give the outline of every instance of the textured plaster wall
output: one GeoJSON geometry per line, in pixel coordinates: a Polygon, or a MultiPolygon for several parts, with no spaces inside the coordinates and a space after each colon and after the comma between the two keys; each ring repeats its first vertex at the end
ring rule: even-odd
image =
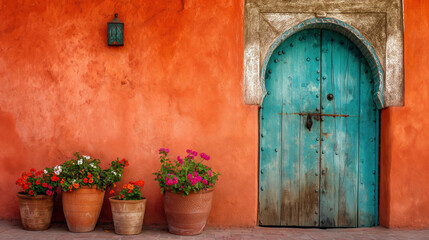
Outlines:
{"type": "Polygon", "coordinates": [[[429,2],[424,0],[404,0],[405,10],[405,37],[404,41],[405,59],[405,106],[383,110],[381,118],[381,135],[380,210],[380,224],[391,227],[429,228],[429,153],[428,149],[429,143],[429,120],[428,116],[429,110],[429,83],[428,79],[429,73],[429,2]]]}
{"type": "MultiPolygon", "coordinates": [[[[216,190],[209,224],[225,226],[252,226],[256,224],[257,197],[258,127],[257,106],[244,105],[242,95],[243,23],[244,1],[159,0],[83,1],[12,1],[0,0],[0,10],[2,17],[0,24],[0,145],[0,219],[18,219],[19,215],[15,193],[19,190],[14,183],[23,170],[57,164],[71,157],[75,150],[109,162],[117,157],[129,158],[130,166],[124,176],[124,181],[141,178],[147,182],[143,193],[149,199],[144,224],[164,224],[162,197],[152,175],[159,168],[158,147],[170,147],[174,157],[190,148],[208,153],[212,157],[209,164],[222,173],[216,190]],[[112,19],[115,12],[125,24],[125,47],[107,47],[106,41],[107,22],[112,19]]],[[[109,220],[110,210],[106,200],[102,214],[103,220],[109,220]]],[[[58,198],[54,219],[63,219],[58,198]]]]}

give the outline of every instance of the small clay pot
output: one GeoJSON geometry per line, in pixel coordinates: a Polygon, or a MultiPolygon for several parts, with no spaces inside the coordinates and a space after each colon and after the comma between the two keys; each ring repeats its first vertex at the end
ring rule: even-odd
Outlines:
{"type": "Polygon", "coordinates": [[[123,200],[115,199],[114,197],[110,197],[109,199],[111,206],[112,214],[114,223],[115,233],[123,235],[133,235],[141,233],[144,217],[146,205],[146,198],[139,200],[123,200]]]}
{"type": "Polygon", "coordinates": [[[196,235],[201,233],[206,225],[207,219],[210,213],[214,188],[211,188],[206,190],[202,190],[197,193],[191,193],[184,198],[181,193],[175,193],[167,190],[164,195],[164,209],[167,219],[169,232],[178,235],[196,235]]]}
{"type": "Polygon", "coordinates": [[[68,228],[71,232],[88,232],[93,231],[95,227],[98,220],[103,203],[105,192],[100,189],[96,189],[96,185],[91,188],[87,186],[84,186],[77,190],[64,192],[63,192],[62,198],[63,210],[66,220],[68,228]]]}
{"type": "Polygon", "coordinates": [[[53,208],[53,196],[42,195],[32,196],[27,195],[22,193],[17,193],[19,204],[22,225],[25,230],[37,231],[49,229],[50,225],[52,216],[53,208]]]}

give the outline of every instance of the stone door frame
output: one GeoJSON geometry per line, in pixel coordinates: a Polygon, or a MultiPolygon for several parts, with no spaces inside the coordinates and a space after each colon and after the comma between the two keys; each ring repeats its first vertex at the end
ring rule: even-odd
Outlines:
{"type": "Polygon", "coordinates": [[[364,55],[370,62],[372,58],[373,74],[377,76],[374,95],[379,108],[404,105],[403,41],[403,4],[401,0],[352,0],[348,1],[330,0],[309,0],[305,1],[295,0],[284,1],[280,0],[246,0],[245,4],[244,55],[244,76],[243,87],[245,104],[254,105],[261,105],[264,97],[264,71],[265,61],[271,56],[272,50],[292,33],[310,27],[324,27],[339,31],[349,37],[356,36],[359,41],[353,40],[356,44],[360,43],[363,50],[369,49],[364,55]]]}

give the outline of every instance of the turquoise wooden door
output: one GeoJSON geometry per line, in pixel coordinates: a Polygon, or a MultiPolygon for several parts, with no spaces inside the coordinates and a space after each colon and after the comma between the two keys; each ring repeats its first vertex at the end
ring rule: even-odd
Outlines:
{"type": "Polygon", "coordinates": [[[377,226],[378,160],[378,111],[372,98],[373,94],[372,74],[369,66],[357,47],[343,35],[329,30],[312,29],[299,32],[286,40],[276,49],[268,64],[265,83],[267,94],[260,110],[260,153],[259,224],[269,226],[355,227],[377,226]]]}

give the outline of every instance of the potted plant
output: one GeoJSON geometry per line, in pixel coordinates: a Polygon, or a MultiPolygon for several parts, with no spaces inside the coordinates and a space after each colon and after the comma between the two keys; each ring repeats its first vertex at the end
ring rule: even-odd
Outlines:
{"type": "MultiPolygon", "coordinates": [[[[144,181],[140,180],[135,182],[131,181],[127,184],[125,184],[119,194],[115,196],[109,198],[111,206],[112,214],[114,223],[115,233],[127,235],[138,234],[141,232],[143,223],[146,205],[146,198],[142,197],[142,193],[141,191],[144,185],[144,181]]],[[[114,194],[114,190],[110,190],[110,194],[114,194]]]]}
{"type": "Polygon", "coordinates": [[[167,220],[169,232],[180,235],[196,235],[201,233],[204,228],[211,209],[213,193],[215,184],[218,179],[219,173],[212,171],[212,169],[204,164],[204,162],[210,160],[210,156],[204,153],[199,154],[200,160],[196,160],[198,152],[188,149],[186,157],[182,158],[179,155],[175,161],[168,159],[169,149],[161,148],[159,151],[161,165],[161,169],[154,174],[164,196],[164,209],[167,220]]]}
{"type": "Polygon", "coordinates": [[[53,198],[55,193],[55,188],[58,177],[52,174],[52,170],[46,169],[42,171],[36,171],[33,167],[28,173],[24,172],[20,178],[16,182],[17,185],[21,186],[22,191],[17,193],[18,200],[22,225],[25,230],[45,230],[49,228],[51,221],[53,206],[53,198]]]}
{"type": "Polygon", "coordinates": [[[103,171],[99,165],[101,160],[92,158],[89,156],[75,154],[76,159],[72,159],[54,168],[61,179],[62,197],[63,210],[69,230],[73,232],[86,232],[93,231],[97,222],[102,206],[106,188],[121,180],[125,165],[128,166],[128,161],[124,159],[120,161],[118,160],[112,161],[110,166],[103,171]]]}

